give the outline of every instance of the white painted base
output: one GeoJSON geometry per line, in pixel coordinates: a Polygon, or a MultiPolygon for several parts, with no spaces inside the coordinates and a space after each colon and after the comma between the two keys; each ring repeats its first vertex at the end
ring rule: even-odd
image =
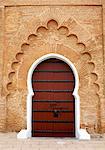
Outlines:
{"type": "Polygon", "coordinates": [[[22,130],[17,134],[17,138],[20,139],[25,139],[31,137],[31,132],[25,129],[23,130],[22,130]]]}
{"type": "Polygon", "coordinates": [[[90,134],[84,129],[80,129],[78,133],[78,139],[81,140],[90,140],[90,134]]]}
{"type": "MultiPolygon", "coordinates": [[[[80,131],[78,133],[78,137],[76,137],[80,140],[90,140],[90,134],[88,134],[88,132],[84,129],[80,129],[80,131]]],[[[19,139],[24,139],[32,137],[31,136],[31,132],[27,130],[23,129],[25,130],[21,130],[17,135],[18,140],[19,139]]]]}

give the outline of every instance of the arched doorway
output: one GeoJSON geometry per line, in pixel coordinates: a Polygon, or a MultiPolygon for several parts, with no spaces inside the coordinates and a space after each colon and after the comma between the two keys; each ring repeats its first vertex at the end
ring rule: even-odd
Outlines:
{"type": "MultiPolygon", "coordinates": [[[[75,101],[75,109],[73,109],[74,111],[73,116],[75,113],[75,120],[73,120],[73,126],[75,121],[75,128],[74,126],[75,131],[73,130],[72,129],[73,133],[72,137],[73,136],[74,136],[79,139],[90,139],[90,136],[85,129],[80,129],[80,101],[78,93],[79,81],[78,75],[77,71],[75,67],[71,61],[65,57],[59,54],[50,53],[50,54],[45,55],[41,57],[34,62],[30,68],[28,73],[27,84],[28,89],[27,102],[27,129],[24,129],[19,132],[17,136],[17,138],[25,138],[32,137],[32,129],[33,131],[32,124],[33,126],[32,122],[33,120],[32,114],[33,116],[32,112],[33,108],[32,110],[32,103],[33,105],[32,101],[34,97],[34,93],[33,86],[35,85],[32,85],[33,73],[37,66],[43,62],[44,61],[50,59],[57,59],[63,61],[63,63],[67,65],[72,72],[75,85],[73,86],[74,90],[72,92],[73,99],[71,99],[75,101]]],[[[70,129],[69,127],[69,131],[71,132],[70,129]]],[[[70,134],[68,135],[72,136],[70,134]]],[[[69,90],[68,93],[70,92],[69,90]]],[[[53,129],[55,132],[54,128],[53,129]]],[[[38,134],[37,135],[38,137],[38,134]]]]}
{"type": "Polygon", "coordinates": [[[51,58],[49,59],[44,61],[39,64],[34,70],[32,76],[32,86],[34,94],[32,98],[32,136],[40,136],[65,137],[75,137],[75,99],[73,95],[73,93],[75,85],[75,79],[74,74],[72,70],[69,65],[68,65],[63,61],[55,58],[51,58]]]}

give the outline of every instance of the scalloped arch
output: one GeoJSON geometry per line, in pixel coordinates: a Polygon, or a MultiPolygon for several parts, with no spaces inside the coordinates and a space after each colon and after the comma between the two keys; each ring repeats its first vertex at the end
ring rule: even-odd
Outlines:
{"type": "MultiPolygon", "coordinates": [[[[47,22],[43,22],[42,24],[37,25],[37,27],[35,31],[35,33],[31,34],[28,35],[26,42],[21,45],[21,51],[18,51],[15,56],[15,61],[12,62],[11,67],[12,71],[10,72],[9,71],[8,78],[9,80],[7,84],[7,90],[9,91],[10,88],[8,88],[8,84],[11,82],[12,83],[13,81],[13,79],[17,71],[17,69],[19,66],[20,64],[21,66],[22,59],[24,56],[25,51],[27,51],[29,47],[29,46],[33,41],[34,43],[33,39],[35,40],[38,35],[37,33],[39,29],[44,28],[46,30],[48,30],[49,26],[51,26],[51,25],[57,28],[58,31],[62,30],[63,27],[64,31],[62,31],[66,33],[65,36],[66,36],[72,40],[73,37],[73,39],[78,45],[79,46],[81,47],[81,45],[83,49],[85,49],[85,45],[84,43],[79,41],[79,37],[75,34],[75,32],[71,34],[70,33],[68,25],[73,22],[74,23],[75,21],[76,26],[78,26],[75,28],[79,28],[78,27],[80,28],[79,26],[77,22],[76,24],[76,21],[71,18],[72,19],[69,19],[67,24],[66,26],[64,22],[60,25],[58,22],[53,19],[49,19],[47,22]],[[12,79],[10,76],[11,73],[12,72],[14,72],[13,75],[12,79]]],[[[34,24],[35,19],[31,21],[33,22],[32,24],[34,24]]],[[[86,33],[87,34],[86,32],[84,35],[84,37],[86,33]]],[[[9,92],[7,95],[10,94],[9,92]]],[[[12,85],[14,84],[10,84],[12,85]]]]}

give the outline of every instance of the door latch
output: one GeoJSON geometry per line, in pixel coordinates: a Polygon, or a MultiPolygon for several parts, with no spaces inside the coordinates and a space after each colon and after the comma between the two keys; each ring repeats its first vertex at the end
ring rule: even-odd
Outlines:
{"type": "Polygon", "coordinates": [[[59,115],[59,111],[58,110],[54,110],[53,112],[53,116],[56,117],[60,116],[59,115]]]}

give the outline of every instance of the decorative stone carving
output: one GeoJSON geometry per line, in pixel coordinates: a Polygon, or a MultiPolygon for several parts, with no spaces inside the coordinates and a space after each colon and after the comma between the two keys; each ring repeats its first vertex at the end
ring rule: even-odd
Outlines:
{"type": "Polygon", "coordinates": [[[65,23],[60,26],[58,26],[58,23],[54,20],[49,20],[46,27],[42,26],[39,26],[36,31],[36,35],[34,34],[29,35],[27,39],[27,42],[21,45],[21,51],[16,54],[15,56],[15,60],[16,61],[12,62],[11,67],[12,71],[8,74],[9,82],[7,84],[7,89],[9,92],[7,96],[9,95],[11,90],[14,90],[13,79],[16,75],[16,72],[18,72],[18,69],[21,64],[22,64],[22,60],[24,56],[25,51],[26,51],[30,48],[28,47],[32,47],[36,45],[39,46],[43,44],[48,43],[50,45],[54,45],[53,48],[56,53],[56,48],[58,44],[62,44],[66,46],[71,48],[72,49],[77,53],[84,50],[85,49],[85,45],[83,43],[79,42],[77,36],[73,34],[70,34],[70,32],[67,26],[71,23],[75,24],[76,26],[76,22],[71,19],[65,27],[65,23]],[[78,49],[78,51],[75,50],[78,49]]]}
{"type": "MultiPolygon", "coordinates": [[[[98,90],[99,92],[99,86],[97,82],[98,76],[95,71],[95,64],[93,60],[92,61],[92,56],[90,52],[90,51],[87,50],[87,46],[88,46],[92,39],[92,38],[88,32],[84,29],[81,26],[81,25],[71,18],[61,23],[63,24],[59,24],[54,20],[49,20],[45,25],[41,26],[37,26],[37,28],[34,34],[30,34],[27,38],[27,41],[21,45],[21,51],[18,51],[15,56],[15,58],[11,65],[11,70],[8,74],[8,79],[7,87],[8,93],[6,97],[7,97],[8,100],[10,98],[12,93],[16,88],[17,84],[16,83],[18,71],[22,64],[24,60],[24,56],[26,53],[26,52],[34,49],[34,47],[42,47],[44,50],[45,44],[51,45],[49,47],[51,48],[51,52],[56,53],[58,53],[58,46],[61,45],[68,48],[69,52],[70,50],[72,54],[75,54],[71,57],[76,56],[77,56],[78,59],[83,60],[87,63],[87,68],[85,65],[83,70],[83,68],[81,70],[85,72],[79,73],[85,75],[83,74],[87,73],[86,69],[89,69],[89,75],[92,80],[92,84],[94,85],[94,89],[96,93],[96,96],[98,99],[99,102],[99,95],[98,90]],[[83,36],[85,37],[83,41],[83,36]]],[[[82,65],[78,66],[81,67],[81,66],[82,65]]],[[[81,60],[80,63],[82,62],[81,60]]]]}

